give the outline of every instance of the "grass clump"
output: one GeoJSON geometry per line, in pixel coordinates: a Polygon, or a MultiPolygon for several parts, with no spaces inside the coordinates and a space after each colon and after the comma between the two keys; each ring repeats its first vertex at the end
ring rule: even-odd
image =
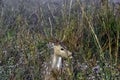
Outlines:
{"type": "Polygon", "coordinates": [[[120,51],[120,17],[119,13],[120,9],[120,5],[109,2],[109,0],[104,1],[102,0],[98,3],[94,1],[89,3],[85,2],[81,0],[71,0],[69,1],[65,0],[57,5],[55,5],[59,3],[50,2],[46,3],[47,5],[41,3],[35,10],[29,10],[31,9],[25,6],[30,4],[26,2],[20,2],[18,8],[14,9],[14,8],[7,5],[1,1],[0,4],[0,11],[1,9],[0,16],[0,80],[42,80],[42,66],[45,61],[50,57],[49,49],[47,48],[47,44],[55,38],[63,42],[68,48],[70,50],[75,53],[72,61],[71,68],[71,74],[69,78],[67,74],[62,75],[62,79],[81,80],[92,80],[96,79],[109,80],[119,80],[120,78],[120,51]]]}

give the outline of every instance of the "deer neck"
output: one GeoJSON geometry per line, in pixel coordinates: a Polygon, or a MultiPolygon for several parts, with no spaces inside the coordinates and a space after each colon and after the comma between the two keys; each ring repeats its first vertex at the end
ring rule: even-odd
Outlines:
{"type": "Polygon", "coordinates": [[[58,56],[54,54],[53,53],[52,60],[52,69],[56,69],[60,70],[60,69],[62,65],[62,57],[58,56]]]}

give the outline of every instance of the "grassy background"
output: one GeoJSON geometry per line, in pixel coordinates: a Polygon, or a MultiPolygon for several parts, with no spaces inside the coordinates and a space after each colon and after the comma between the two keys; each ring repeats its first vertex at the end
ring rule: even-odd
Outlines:
{"type": "Polygon", "coordinates": [[[38,8],[33,11],[31,11],[25,6],[30,3],[26,2],[28,1],[22,1],[17,5],[19,5],[17,9],[14,9],[10,6],[4,4],[1,0],[0,5],[0,80],[42,80],[42,66],[43,62],[47,60],[50,56],[49,52],[50,52],[46,45],[50,41],[54,42],[54,39],[58,39],[58,40],[63,42],[68,48],[68,49],[74,53],[74,57],[72,61],[72,69],[71,74],[69,78],[64,75],[62,75],[62,79],[65,80],[71,79],[72,80],[119,80],[120,78],[120,5],[118,4],[109,3],[108,0],[105,1],[101,0],[99,4],[97,4],[94,2],[89,3],[78,0],[62,1],[62,5],[56,6],[59,4],[55,3],[49,3],[46,5],[41,4],[38,8]]]}

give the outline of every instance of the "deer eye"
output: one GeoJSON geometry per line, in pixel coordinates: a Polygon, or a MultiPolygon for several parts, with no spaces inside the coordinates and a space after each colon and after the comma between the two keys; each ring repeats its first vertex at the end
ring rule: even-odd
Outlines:
{"type": "Polygon", "coordinates": [[[64,48],[61,48],[61,50],[64,50],[64,48]]]}

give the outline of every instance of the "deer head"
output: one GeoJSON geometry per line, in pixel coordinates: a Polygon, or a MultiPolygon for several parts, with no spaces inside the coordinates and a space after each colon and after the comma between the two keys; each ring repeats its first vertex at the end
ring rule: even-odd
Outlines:
{"type": "Polygon", "coordinates": [[[71,52],[65,48],[65,47],[60,44],[53,44],[54,55],[64,58],[72,58],[72,52],[71,52]]]}

